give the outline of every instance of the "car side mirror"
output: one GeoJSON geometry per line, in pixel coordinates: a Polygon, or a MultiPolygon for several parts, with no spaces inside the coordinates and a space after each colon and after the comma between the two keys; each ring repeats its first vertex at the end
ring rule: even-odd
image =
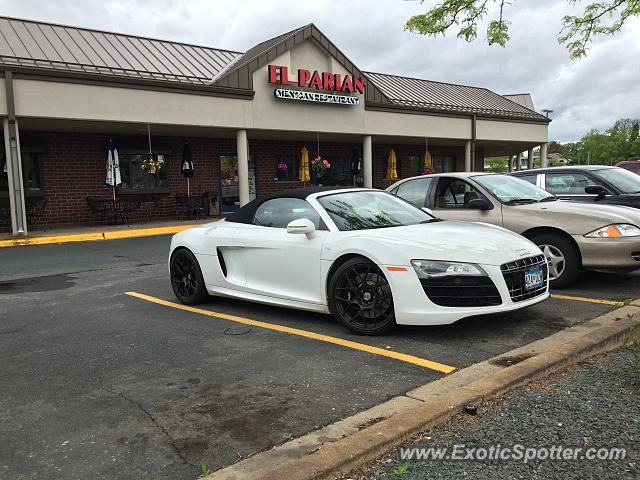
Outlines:
{"type": "Polygon", "coordinates": [[[468,203],[468,208],[478,210],[490,210],[494,208],[493,204],[487,200],[483,198],[477,198],[470,200],[468,203]]]}
{"type": "Polygon", "coordinates": [[[305,234],[308,238],[312,238],[316,229],[313,222],[306,218],[302,218],[291,221],[287,226],[287,233],[294,234],[305,234]]]}
{"type": "Polygon", "coordinates": [[[608,192],[605,188],[599,185],[590,185],[585,187],[585,193],[600,196],[605,196],[608,192]]]}

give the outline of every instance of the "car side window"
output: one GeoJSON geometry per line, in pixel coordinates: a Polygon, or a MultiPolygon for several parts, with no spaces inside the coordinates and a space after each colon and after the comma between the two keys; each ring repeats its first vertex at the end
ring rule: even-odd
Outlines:
{"type": "Polygon", "coordinates": [[[398,196],[402,198],[418,208],[424,207],[426,195],[428,189],[433,179],[428,177],[424,177],[404,182],[400,185],[395,193],[398,196]]]}
{"type": "Polygon", "coordinates": [[[436,208],[455,209],[460,209],[469,208],[468,204],[472,199],[486,198],[480,191],[464,180],[458,179],[454,179],[450,181],[444,180],[440,180],[436,196],[436,208]]]}
{"type": "Polygon", "coordinates": [[[524,175],[516,175],[516,178],[518,178],[526,181],[534,185],[537,185],[537,174],[528,174],[524,175]]]}
{"type": "Polygon", "coordinates": [[[318,230],[326,228],[319,215],[316,211],[307,201],[297,198],[275,198],[267,201],[261,204],[257,209],[254,215],[253,224],[261,226],[276,228],[286,228],[291,221],[303,218],[310,220],[318,230]]]}
{"type": "Polygon", "coordinates": [[[545,190],[555,195],[586,195],[585,188],[592,185],[597,185],[599,184],[586,175],[579,173],[546,173],[546,181],[545,190]]]}

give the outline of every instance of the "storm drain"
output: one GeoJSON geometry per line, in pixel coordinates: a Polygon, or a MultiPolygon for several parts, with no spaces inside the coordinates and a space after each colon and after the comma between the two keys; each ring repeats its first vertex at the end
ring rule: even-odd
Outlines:
{"type": "Polygon", "coordinates": [[[536,353],[525,353],[516,355],[506,356],[499,357],[489,360],[488,363],[495,366],[508,367],[519,363],[523,361],[533,357],[537,355],[536,353]]]}

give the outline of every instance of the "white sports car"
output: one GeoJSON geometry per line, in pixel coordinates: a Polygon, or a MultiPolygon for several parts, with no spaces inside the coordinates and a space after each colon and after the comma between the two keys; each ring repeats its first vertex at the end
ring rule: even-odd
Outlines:
{"type": "Polygon", "coordinates": [[[172,240],[169,264],[172,287],[179,301],[186,304],[200,303],[210,295],[232,297],[257,302],[332,314],[354,333],[372,335],[387,332],[397,324],[422,325],[448,324],[470,316],[515,310],[541,302],[548,297],[548,273],[545,258],[535,244],[511,231],[491,225],[441,220],[399,198],[378,189],[306,189],[290,190],[253,201],[223,220],[189,229],[175,235],[172,240]]]}

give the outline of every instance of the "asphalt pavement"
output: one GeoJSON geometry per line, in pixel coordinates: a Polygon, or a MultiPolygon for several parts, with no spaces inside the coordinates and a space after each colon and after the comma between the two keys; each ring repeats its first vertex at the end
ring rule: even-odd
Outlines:
{"type": "MultiPolygon", "coordinates": [[[[173,301],[166,265],[170,236],[0,249],[0,478],[156,478],[191,479],[199,473],[201,462],[213,470],[357,412],[442,376],[441,372],[388,357],[299,336],[162,306],[126,295],[129,290],[173,301]]],[[[203,305],[204,309],[293,328],[410,355],[459,368],[502,353],[614,308],[610,305],[555,299],[513,314],[466,319],[454,325],[437,327],[402,327],[387,336],[370,338],[352,335],[329,316],[216,298],[203,305]]],[[[620,275],[586,274],[577,288],[562,294],[618,301],[638,297],[638,274],[620,275]]]]}

